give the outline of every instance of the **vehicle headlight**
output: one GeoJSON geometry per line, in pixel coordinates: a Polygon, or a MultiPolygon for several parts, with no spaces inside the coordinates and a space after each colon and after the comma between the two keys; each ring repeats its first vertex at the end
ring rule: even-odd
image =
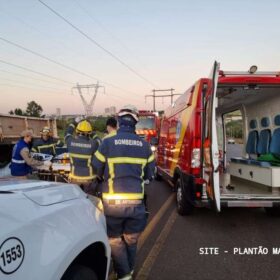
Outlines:
{"type": "Polygon", "coordinates": [[[87,194],[87,196],[97,209],[101,211],[102,212],[104,211],[103,204],[101,199],[95,196],[87,194]]]}

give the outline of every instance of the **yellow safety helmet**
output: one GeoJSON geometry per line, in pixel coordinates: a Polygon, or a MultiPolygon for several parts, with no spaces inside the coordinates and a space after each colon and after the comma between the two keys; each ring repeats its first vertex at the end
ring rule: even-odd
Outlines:
{"type": "Polygon", "coordinates": [[[84,121],[79,122],[76,128],[76,133],[79,133],[88,134],[92,133],[92,125],[86,120],[82,120],[84,121]]]}

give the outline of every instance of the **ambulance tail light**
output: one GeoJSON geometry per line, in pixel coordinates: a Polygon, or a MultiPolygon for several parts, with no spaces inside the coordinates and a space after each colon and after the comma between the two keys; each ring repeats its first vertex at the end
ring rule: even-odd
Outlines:
{"type": "Polygon", "coordinates": [[[191,166],[193,168],[199,168],[201,164],[200,159],[201,158],[200,155],[200,148],[194,148],[192,151],[191,166]]]}

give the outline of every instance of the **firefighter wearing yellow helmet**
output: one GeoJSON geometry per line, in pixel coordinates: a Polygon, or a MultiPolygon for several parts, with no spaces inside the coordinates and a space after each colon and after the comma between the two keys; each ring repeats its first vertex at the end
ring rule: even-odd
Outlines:
{"type": "Polygon", "coordinates": [[[127,105],[122,108],[118,114],[118,118],[119,128],[116,133],[106,136],[93,158],[93,165],[98,175],[104,177],[104,181],[102,185],[102,197],[107,226],[107,231],[110,243],[114,268],[118,279],[127,280],[132,279],[134,268],[137,246],[137,241],[146,224],[146,217],[144,201],[144,181],[153,179],[155,166],[153,153],[149,144],[135,133],[135,127],[138,120],[138,110],[132,105],[127,105]]]}
{"type": "Polygon", "coordinates": [[[92,139],[93,128],[90,122],[80,117],[77,117],[74,122],[69,125],[66,131],[65,136],[65,141],[69,153],[71,168],[69,176],[69,180],[81,186],[84,191],[91,194],[95,194],[97,182],[96,181],[96,176],[93,171],[92,164],[91,165],[93,155],[96,151],[98,149],[99,143],[96,139],[92,139]],[[74,137],[74,132],[77,134],[74,137]]]}

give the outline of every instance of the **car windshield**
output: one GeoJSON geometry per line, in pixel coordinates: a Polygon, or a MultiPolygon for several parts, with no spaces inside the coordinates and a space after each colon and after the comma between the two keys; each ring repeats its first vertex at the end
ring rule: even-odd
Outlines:
{"type": "Polygon", "coordinates": [[[141,116],[140,115],[139,120],[136,126],[136,129],[155,129],[155,117],[153,116],[141,116]]]}

